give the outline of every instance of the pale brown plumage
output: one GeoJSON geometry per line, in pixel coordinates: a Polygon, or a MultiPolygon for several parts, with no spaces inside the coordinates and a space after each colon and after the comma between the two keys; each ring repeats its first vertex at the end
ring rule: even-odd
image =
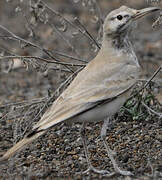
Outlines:
{"type": "Polygon", "coordinates": [[[56,124],[82,112],[96,105],[101,101],[111,99],[121,94],[128,89],[135,83],[138,78],[140,68],[130,64],[131,63],[124,60],[128,59],[125,55],[110,59],[110,53],[107,59],[101,57],[100,52],[96,58],[88,64],[86,68],[81,72],[78,75],[70,85],[67,90],[64,91],[52,106],[50,111],[44,114],[42,118],[35,127],[40,130],[48,126],[49,122],[50,126],[56,124]],[[109,61],[109,67],[104,65],[108,63],[105,61],[109,61]],[[100,69],[100,71],[97,70],[100,69]]]}
{"type": "Polygon", "coordinates": [[[139,17],[153,11],[158,10],[158,8],[148,8],[140,11],[140,10],[131,9],[123,5],[122,7],[112,12],[106,17],[103,29],[103,41],[101,49],[98,54],[77,76],[69,86],[58,98],[53,104],[50,108],[43,116],[39,122],[34,126],[32,131],[22,140],[15,145],[8,151],[4,155],[0,160],[1,161],[5,160],[12,156],[16,152],[37,138],[53,126],[59,123],[64,121],[75,122],[80,122],[89,121],[93,122],[103,120],[107,116],[112,116],[121,106],[124,102],[129,96],[130,92],[130,88],[135,84],[139,77],[140,73],[140,67],[137,60],[136,56],[133,51],[131,44],[127,38],[128,34],[131,29],[130,21],[139,17]],[[122,12],[122,17],[131,16],[124,20],[123,19],[123,24],[117,22],[119,21],[112,19],[122,12]],[[102,112],[102,113],[98,115],[98,112],[102,112]]]}

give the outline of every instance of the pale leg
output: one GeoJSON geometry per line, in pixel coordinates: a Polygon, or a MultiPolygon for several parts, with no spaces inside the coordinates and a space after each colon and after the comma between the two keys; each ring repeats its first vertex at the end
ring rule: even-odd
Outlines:
{"type": "Polygon", "coordinates": [[[104,143],[104,145],[106,149],[108,155],[112,163],[116,173],[127,176],[134,175],[129,171],[124,171],[120,169],[113,156],[116,154],[109,148],[109,147],[106,141],[106,134],[108,126],[111,125],[110,120],[109,118],[105,120],[101,130],[101,137],[104,143]]]}
{"type": "Polygon", "coordinates": [[[82,173],[84,174],[90,172],[94,172],[100,174],[109,174],[109,172],[105,170],[99,170],[93,167],[90,161],[89,154],[88,153],[87,142],[85,132],[85,125],[86,125],[84,122],[81,128],[81,136],[83,143],[83,145],[85,153],[86,158],[88,165],[88,169],[82,173]]]}

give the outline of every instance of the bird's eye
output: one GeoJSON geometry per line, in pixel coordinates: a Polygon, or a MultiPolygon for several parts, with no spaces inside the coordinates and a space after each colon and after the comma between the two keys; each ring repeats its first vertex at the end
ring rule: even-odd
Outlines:
{"type": "Polygon", "coordinates": [[[123,18],[123,16],[122,15],[118,15],[117,18],[118,20],[122,20],[123,18]]]}

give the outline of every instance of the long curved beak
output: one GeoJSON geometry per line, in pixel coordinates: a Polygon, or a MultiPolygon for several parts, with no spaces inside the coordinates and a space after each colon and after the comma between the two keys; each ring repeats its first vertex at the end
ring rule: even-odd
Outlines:
{"type": "Polygon", "coordinates": [[[135,20],[136,20],[148,14],[156,11],[161,10],[161,8],[155,7],[148,7],[150,8],[146,8],[139,10],[136,11],[135,15],[132,16],[132,19],[135,20]]]}

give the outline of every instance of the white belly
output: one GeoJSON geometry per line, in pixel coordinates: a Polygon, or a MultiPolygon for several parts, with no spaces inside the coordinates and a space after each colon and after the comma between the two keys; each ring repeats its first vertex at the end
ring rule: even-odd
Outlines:
{"type": "Polygon", "coordinates": [[[96,107],[88,111],[86,111],[86,112],[76,116],[70,119],[69,120],[73,122],[75,121],[76,122],[96,122],[103,121],[106,117],[110,117],[116,113],[124,103],[126,101],[126,97],[125,96],[122,96],[118,97],[112,101],[96,107]]]}

